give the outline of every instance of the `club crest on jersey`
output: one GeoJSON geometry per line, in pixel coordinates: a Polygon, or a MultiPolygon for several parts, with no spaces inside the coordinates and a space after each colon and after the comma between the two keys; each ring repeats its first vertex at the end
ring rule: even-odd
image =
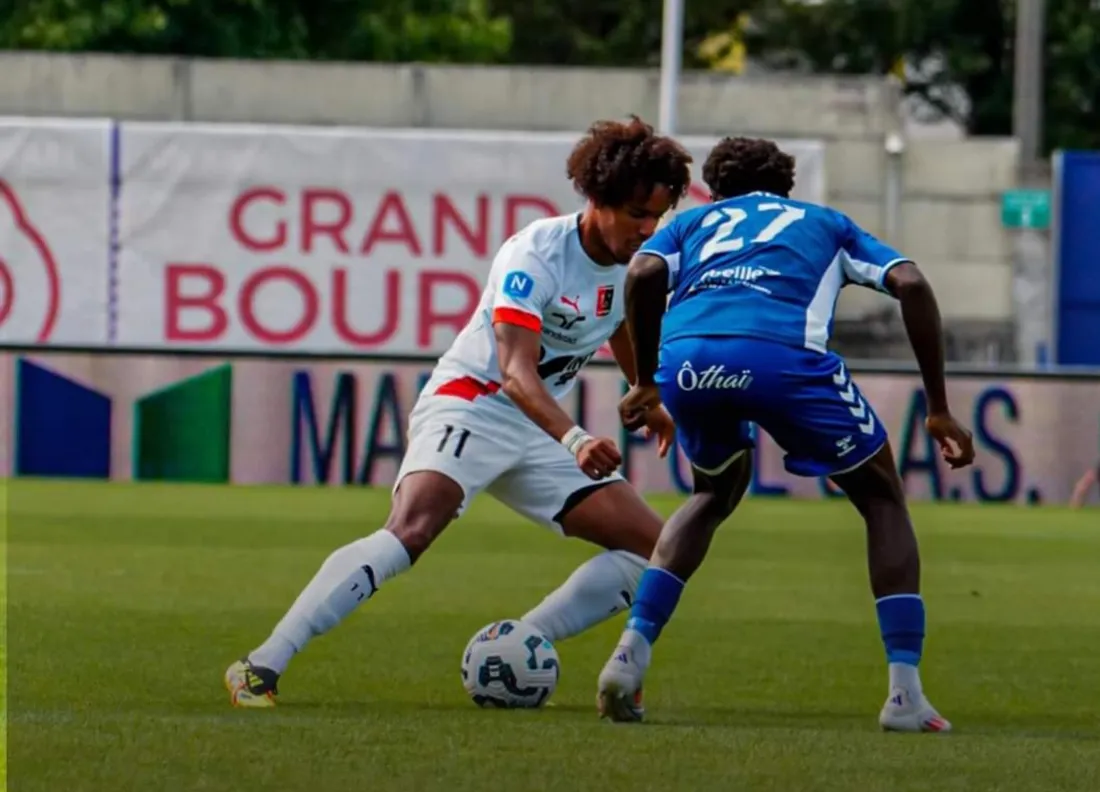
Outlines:
{"type": "Polygon", "coordinates": [[[511,271],[505,275],[503,282],[503,291],[506,295],[515,299],[523,299],[529,297],[533,291],[534,281],[530,274],[522,271],[511,271]]]}
{"type": "Polygon", "coordinates": [[[614,286],[610,285],[599,286],[597,291],[596,302],[596,317],[602,317],[608,316],[611,312],[614,298],[614,286]]]}

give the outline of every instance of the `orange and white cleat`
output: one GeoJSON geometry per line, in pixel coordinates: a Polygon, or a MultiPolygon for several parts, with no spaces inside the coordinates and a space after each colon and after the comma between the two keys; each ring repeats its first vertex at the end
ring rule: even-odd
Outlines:
{"type": "Polygon", "coordinates": [[[247,657],[234,663],[226,670],[224,678],[225,685],[230,695],[231,704],[235,707],[260,708],[274,707],[276,703],[275,698],[278,694],[277,685],[279,675],[271,669],[252,665],[247,657]]]}

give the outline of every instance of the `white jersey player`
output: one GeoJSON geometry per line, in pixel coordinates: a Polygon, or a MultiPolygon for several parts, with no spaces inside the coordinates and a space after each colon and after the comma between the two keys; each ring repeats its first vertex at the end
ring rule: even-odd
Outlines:
{"type": "MultiPolygon", "coordinates": [[[[589,257],[581,243],[579,214],[536,221],[506,242],[495,259],[477,311],[435,368],[410,416],[409,449],[398,474],[396,487],[411,472],[425,470],[441,472],[462,487],[464,505],[483,489],[522,514],[550,526],[557,526],[556,517],[571,496],[596,486],[564,445],[533,422],[509,395],[501,360],[513,365],[518,349],[507,346],[498,353],[497,325],[516,327],[539,340],[536,373],[549,396],[558,401],[570,391],[580,370],[622,325],[625,267],[600,265],[589,257]]],[[[609,464],[599,468],[607,482],[620,479],[609,464]]],[[[595,461],[587,474],[597,473],[595,461]]]]}
{"type": "MultiPolygon", "coordinates": [[[[586,539],[607,550],[586,563],[523,618],[554,642],[572,636],[628,607],[663,523],[616,470],[622,460],[613,439],[592,437],[566,414],[558,400],[571,388],[576,375],[604,343],[609,343],[627,381],[634,383],[633,349],[623,319],[625,263],[655,230],[660,218],[678,202],[688,188],[690,156],[673,140],[659,135],[636,117],[628,122],[597,122],[577,144],[567,162],[567,173],[588,204],[582,213],[534,222],[507,241],[497,254],[478,309],[434,370],[410,416],[407,451],[394,486],[393,505],[385,527],[332,553],[264,643],[225,671],[225,682],[235,706],[272,707],[279,677],[311,638],[328,631],[375,594],[384,582],[407,570],[482,489],[521,514],[564,535],[586,539]]],[[[657,409],[648,416],[647,429],[658,436],[660,454],[667,454],[675,430],[666,412],[657,409]]]]}

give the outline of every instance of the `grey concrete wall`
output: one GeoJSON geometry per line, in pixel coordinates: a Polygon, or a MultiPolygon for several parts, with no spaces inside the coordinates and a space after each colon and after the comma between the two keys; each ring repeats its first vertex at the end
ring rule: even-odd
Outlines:
{"type": "MultiPolygon", "coordinates": [[[[495,129],[580,130],[595,118],[636,113],[655,120],[658,91],[656,71],[269,62],[22,53],[0,53],[0,115],[101,116],[142,119],[495,129]]],[[[1015,140],[945,141],[914,138],[901,157],[902,208],[893,242],[921,263],[939,292],[945,315],[959,324],[1005,324],[1012,316],[1012,268],[1009,238],[999,223],[999,193],[1013,185],[1018,149],[1015,140]]],[[[887,173],[884,135],[900,126],[897,94],[888,83],[875,79],[761,77],[737,78],[709,73],[685,74],[679,102],[680,131],[686,134],[742,133],[826,139],[829,201],[873,232],[884,236],[888,227],[884,196],[887,173]]],[[[841,318],[854,319],[885,309],[884,297],[856,293],[842,297],[841,318]]]]}
{"type": "MultiPolygon", "coordinates": [[[[1013,312],[1011,239],[1000,225],[1000,193],[1014,186],[1018,147],[1014,140],[983,140],[951,141],[910,140],[901,159],[902,202],[897,231],[891,242],[907,255],[917,260],[936,288],[945,317],[984,323],[1010,320],[1013,312]]],[[[884,191],[887,157],[879,141],[835,140],[828,145],[826,170],[831,204],[848,213],[872,233],[887,237],[884,191]]],[[[883,309],[883,297],[848,289],[842,298],[845,318],[883,309]]]]}
{"type": "MultiPolygon", "coordinates": [[[[592,119],[636,112],[649,119],[657,116],[658,74],[635,70],[470,67],[215,60],[0,52],[0,112],[10,115],[106,115],[129,118],[447,128],[571,130],[584,128],[592,119]]],[[[680,102],[683,133],[744,129],[777,136],[838,137],[876,137],[892,123],[892,94],[880,81],[770,78],[739,80],[707,73],[685,74],[680,102]]]]}

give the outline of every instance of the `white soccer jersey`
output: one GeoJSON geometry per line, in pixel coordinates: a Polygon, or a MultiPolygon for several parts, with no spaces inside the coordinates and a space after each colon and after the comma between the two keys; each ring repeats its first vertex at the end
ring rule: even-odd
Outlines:
{"type": "Polygon", "coordinates": [[[508,323],[541,332],[541,351],[538,371],[550,393],[559,400],[571,389],[575,376],[617,329],[623,319],[623,289],[627,267],[596,264],[582,248],[579,232],[579,213],[535,221],[506,241],[495,257],[478,308],[438,364],[424,390],[423,397],[446,396],[506,404],[519,410],[500,390],[501,377],[493,324],[508,323]]]}
{"type": "MultiPolygon", "coordinates": [[[[512,323],[541,333],[540,374],[552,396],[561,399],[572,386],[576,375],[622,322],[626,266],[602,266],[591,260],[581,247],[577,214],[535,221],[507,241],[498,252],[476,312],[440,360],[410,415],[407,450],[394,485],[395,492],[406,475],[423,471],[437,472],[457,483],[464,495],[459,514],[479,492],[485,491],[520,514],[562,533],[562,511],[575,493],[595,485],[579,468],[572,454],[532,422],[503,393],[493,323],[512,323]]],[[[617,472],[604,482],[622,480],[617,472]]]]}

